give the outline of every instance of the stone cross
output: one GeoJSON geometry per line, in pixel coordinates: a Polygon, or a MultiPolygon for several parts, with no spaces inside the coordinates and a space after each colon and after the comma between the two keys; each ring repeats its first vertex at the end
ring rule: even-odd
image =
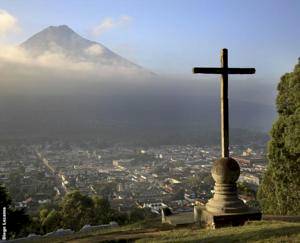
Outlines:
{"type": "Polygon", "coordinates": [[[222,157],[229,157],[229,119],[228,112],[229,114],[228,103],[228,74],[255,74],[255,68],[228,68],[228,49],[222,49],[221,54],[221,67],[196,67],[193,69],[193,73],[214,74],[218,74],[222,75],[221,78],[221,139],[222,157]]]}

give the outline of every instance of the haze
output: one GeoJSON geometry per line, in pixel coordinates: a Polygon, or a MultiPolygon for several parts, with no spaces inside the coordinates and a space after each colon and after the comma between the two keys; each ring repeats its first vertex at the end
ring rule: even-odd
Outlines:
{"type": "Polygon", "coordinates": [[[174,130],[174,125],[179,126],[218,129],[219,87],[219,76],[193,75],[191,71],[194,66],[219,66],[219,54],[222,47],[229,48],[229,65],[236,67],[255,67],[257,71],[256,75],[246,76],[230,77],[231,128],[253,129],[257,131],[269,131],[274,117],[274,107],[277,83],[281,75],[291,70],[298,57],[295,51],[299,46],[298,40],[300,36],[296,21],[300,7],[298,1],[291,1],[287,4],[283,1],[254,1],[243,3],[236,1],[223,2],[189,1],[150,1],[118,1],[114,4],[110,1],[76,1],[71,5],[66,1],[33,1],[19,2],[3,1],[0,13],[0,86],[2,122],[1,130],[7,134],[11,131],[21,131],[21,134],[39,134],[53,128],[58,134],[71,123],[74,128],[70,133],[76,131],[96,133],[103,124],[108,124],[115,130],[115,123],[124,127],[140,127],[145,130],[159,126],[158,131],[174,130]]]}

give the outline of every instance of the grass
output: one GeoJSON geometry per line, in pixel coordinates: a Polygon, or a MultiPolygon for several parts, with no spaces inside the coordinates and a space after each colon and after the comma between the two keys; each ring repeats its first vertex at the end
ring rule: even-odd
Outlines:
{"type": "Polygon", "coordinates": [[[275,221],[260,221],[258,222],[251,222],[244,226],[240,227],[230,227],[213,230],[199,229],[183,229],[173,230],[169,232],[162,232],[155,236],[156,237],[140,239],[136,241],[140,243],[145,242],[217,242],[227,243],[238,242],[300,242],[300,223],[281,222],[275,221]]]}
{"type": "Polygon", "coordinates": [[[22,242],[26,243],[27,242],[36,242],[51,243],[57,243],[87,239],[91,239],[97,236],[110,236],[117,235],[130,232],[130,233],[137,232],[142,232],[162,230],[169,230],[174,228],[173,226],[165,224],[161,224],[160,219],[161,218],[155,218],[157,219],[153,219],[142,221],[132,224],[120,227],[105,229],[92,230],[88,232],[76,232],[76,233],[60,237],[51,236],[47,237],[33,239],[23,240],[22,242]]]}
{"type": "Polygon", "coordinates": [[[244,226],[240,227],[230,227],[212,230],[213,229],[200,229],[196,226],[176,227],[168,225],[163,225],[157,220],[150,220],[129,225],[117,228],[102,230],[97,230],[87,233],[77,233],[62,237],[46,237],[26,242],[43,242],[47,243],[70,242],[76,243],[113,242],[137,242],[141,243],[146,242],[180,242],[184,243],[189,242],[211,242],[215,243],[222,242],[222,243],[243,242],[300,242],[300,223],[291,222],[269,221],[262,221],[250,222],[244,226]]]}

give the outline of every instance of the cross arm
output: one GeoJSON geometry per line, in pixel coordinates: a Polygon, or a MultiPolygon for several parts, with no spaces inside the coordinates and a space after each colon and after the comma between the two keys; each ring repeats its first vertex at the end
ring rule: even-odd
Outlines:
{"type": "Polygon", "coordinates": [[[210,74],[222,74],[222,68],[208,67],[197,67],[193,68],[193,73],[197,73],[210,74]]]}
{"type": "Polygon", "coordinates": [[[228,74],[254,74],[256,72],[255,68],[228,68],[228,74]]]}
{"type": "Polygon", "coordinates": [[[221,74],[225,73],[230,74],[254,74],[256,70],[254,69],[256,68],[225,68],[207,67],[196,67],[194,68],[193,69],[193,73],[213,74],[221,74]]]}

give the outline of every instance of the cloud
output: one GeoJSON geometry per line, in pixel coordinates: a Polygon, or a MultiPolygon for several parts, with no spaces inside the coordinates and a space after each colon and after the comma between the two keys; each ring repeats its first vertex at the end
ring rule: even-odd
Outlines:
{"type": "Polygon", "coordinates": [[[6,11],[1,9],[0,10],[0,37],[5,36],[9,33],[11,33],[19,31],[18,20],[12,15],[6,11]]]}
{"type": "Polygon", "coordinates": [[[48,51],[43,53],[43,54],[33,58],[27,51],[22,48],[18,46],[6,45],[0,45],[0,63],[3,65],[8,63],[10,64],[23,65],[24,68],[32,67],[33,68],[61,69],[73,71],[88,71],[93,69],[92,63],[86,62],[74,61],[69,58],[64,54],[60,52],[56,52],[48,51]]]}
{"type": "Polygon", "coordinates": [[[98,36],[107,31],[111,29],[124,26],[128,24],[132,21],[132,17],[126,15],[122,15],[124,16],[121,16],[117,19],[109,18],[111,17],[106,18],[99,24],[93,28],[92,33],[93,35],[98,36]]]}
{"type": "Polygon", "coordinates": [[[103,54],[103,47],[101,47],[101,46],[97,44],[94,44],[85,49],[86,54],[90,55],[91,56],[99,56],[103,54]]]}
{"type": "MultiPolygon", "coordinates": [[[[55,48],[55,51],[51,50],[42,53],[41,55],[35,56],[30,55],[25,49],[19,46],[5,45],[0,45],[0,86],[1,88],[4,84],[11,87],[21,86],[27,83],[36,83],[30,87],[37,85],[42,85],[42,83],[51,83],[58,82],[63,85],[66,81],[74,83],[78,82],[83,83],[88,82],[105,82],[109,80],[115,80],[115,83],[122,83],[127,81],[125,80],[133,80],[137,79],[141,80],[148,75],[144,71],[139,69],[134,66],[130,66],[111,60],[108,62],[94,62],[93,59],[78,58],[71,57],[55,48]]],[[[91,55],[101,55],[103,48],[99,45],[95,44],[90,46],[85,50],[91,55]]]]}

